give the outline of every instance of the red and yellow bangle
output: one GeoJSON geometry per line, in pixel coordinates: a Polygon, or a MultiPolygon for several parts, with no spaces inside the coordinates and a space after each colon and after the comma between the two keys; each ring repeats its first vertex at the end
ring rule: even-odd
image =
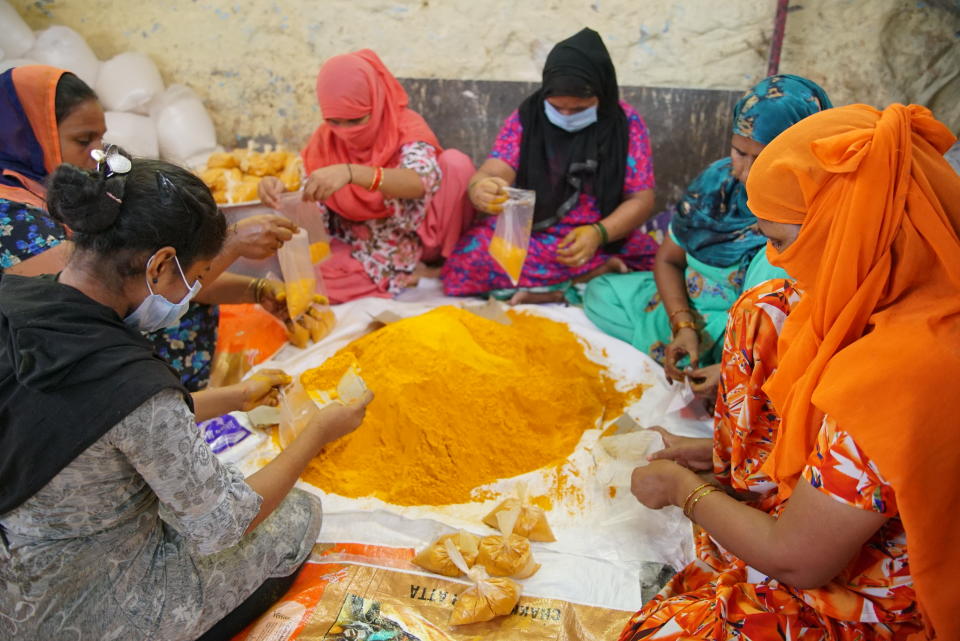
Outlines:
{"type": "Polygon", "coordinates": [[[380,188],[383,178],[383,167],[376,167],[374,171],[374,176],[370,186],[368,187],[368,191],[372,192],[376,191],[380,188]]]}

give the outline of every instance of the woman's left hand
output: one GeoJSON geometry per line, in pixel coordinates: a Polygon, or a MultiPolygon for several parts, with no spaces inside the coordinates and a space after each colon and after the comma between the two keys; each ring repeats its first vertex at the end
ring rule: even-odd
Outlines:
{"type": "Polygon", "coordinates": [[[573,229],[558,243],[557,256],[558,262],[571,267],[578,267],[583,265],[595,255],[601,243],[600,232],[591,225],[583,225],[573,229]]]}
{"type": "Polygon", "coordinates": [[[337,191],[350,183],[350,171],[346,164],[337,164],[321,168],[314,171],[307,178],[303,191],[303,200],[308,201],[325,201],[337,191]]]}
{"type": "Polygon", "coordinates": [[[261,287],[258,303],[267,311],[282,321],[288,320],[289,315],[287,306],[285,302],[285,286],[283,282],[277,280],[265,279],[264,283],[261,287]]]}
{"type": "Polygon", "coordinates": [[[667,506],[678,505],[682,498],[678,497],[685,485],[689,483],[691,478],[699,484],[699,478],[693,472],[670,460],[652,460],[648,465],[635,468],[632,474],[631,491],[640,503],[651,509],[660,509],[667,506]]]}
{"type": "Polygon", "coordinates": [[[279,402],[279,392],[281,387],[288,384],[292,381],[291,377],[281,370],[273,369],[265,369],[258,372],[245,381],[238,384],[242,398],[241,411],[249,411],[261,405],[276,406],[279,402]]]}
{"type": "Polygon", "coordinates": [[[274,255],[278,249],[298,231],[296,224],[282,216],[274,214],[259,214],[241,220],[231,226],[231,232],[228,236],[226,241],[237,255],[250,259],[263,259],[274,255]]]}

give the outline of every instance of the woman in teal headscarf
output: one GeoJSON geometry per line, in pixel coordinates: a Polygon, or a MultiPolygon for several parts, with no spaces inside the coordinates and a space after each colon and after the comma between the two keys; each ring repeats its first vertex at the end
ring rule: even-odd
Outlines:
{"type": "Polygon", "coordinates": [[[675,209],[668,235],[657,254],[653,272],[605,275],[590,282],[585,292],[584,309],[592,321],[604,331],[634,345],[665,365],[669,377],[678,380],[690,375],[695,389],[706,390],[715,386],[728,310],[744,290],[771,278],[784,277],[785,273],[767,263],[764,249],[765,241],[746,203],[745,182],[754,159],[779,133],[811,114],[833,107],[824,90],[811,80],[784,73],[766,78],[746,93],[735,106],[730,156],[714,162],[693,181],[675,209]],[[689,358],[689,368],[683,373],[677,364],[689,358]]]}

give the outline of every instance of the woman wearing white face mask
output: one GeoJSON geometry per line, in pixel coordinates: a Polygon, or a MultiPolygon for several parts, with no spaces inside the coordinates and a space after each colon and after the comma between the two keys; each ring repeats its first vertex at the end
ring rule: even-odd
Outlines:
{"type": "Polygon", "coordinates": [[[475,207],[486,214],[460,241],[454,254],[446,263],[442,274],[445,292],[450,295],[488,294],[518,302],[578,301],[574,285],[610,270],[651,269],[657,246],[651,237],[637,230],[652,214],[654,178],[648,131],[642,118],[630,105],[620,100],[614,65],[598,33],[587,28],[556,45],[545,62],[542,86],[507,118],[490,155],[470,181],[469,196],[475,207]],[[487,252],[508,185],[537,191],[533,231],[518,290],[487,252]]]}
{"type": "Polygon", "coordinates": [[[355,429],[362,421],[369,396],[360,403],[323,410],[285,452],[248,478],[218,462],[196,428],[190,396],[168,364],[158,357],[141,333],[178,322],[226,237],[225,221],[206,187],[194,174],[164,162],[115,157],[95,172],[64,164],[52,174],[47,197],[50,215],[73,230],[74,251],[59,276],[26,277],[6,274],[0,278],[0,506],[0,612],[16,614],[0,618],[1,638],[83,638],[196,639],[216,624],[216,637],[228,638],[266,608],[264,593],[276,596],[311,551],[321,524],[319,500],[292,488],[300,473],[324,445],[355,429]]]}

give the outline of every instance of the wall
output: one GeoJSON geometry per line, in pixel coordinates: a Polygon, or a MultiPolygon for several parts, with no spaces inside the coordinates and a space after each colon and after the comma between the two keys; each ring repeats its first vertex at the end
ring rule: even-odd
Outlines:
{"type": "MultiPolygon", "coordinates": [[[[742,90],[764,76],[775,1],[769,0],[442,0],[157,0],[153,2],[120,2],[113,0],[11,0],[33,29],[61,23],[79,31],[102,60],[130,48],[152,55],[167,82],[183,82],[203,95],[216,123],[220,142],[229,145],[248,137],[266,137],[299,147],[319,120],[312,90],[318,64],[335,53],[366,47],[375,48],[395,74],[404,77],[535,82],[550,45],[588,24],[602,33],[614,58],[622,85],[742,90]]],[[[954,100],[960,64],[952,64],[960,53],[960,16],[913,0],[798,0],[789,14],[781,70],[802,74],[822,83],[838,104],[854,101],[882,104],[895,100],[924,99],[949,105],[952,127],[960,130],[960,100],[954,100]]]]}

